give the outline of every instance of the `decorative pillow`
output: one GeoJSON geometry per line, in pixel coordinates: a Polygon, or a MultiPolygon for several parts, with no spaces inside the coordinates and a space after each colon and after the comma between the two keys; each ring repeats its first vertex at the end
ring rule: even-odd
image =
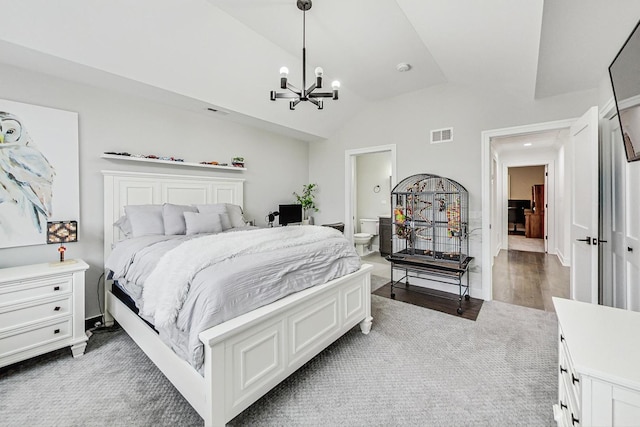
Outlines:
{"type": "Polygon", "coordinates": [[[217,204],[196,205],[198,212],[203,213],[215,213],[221,216],[222,229],[225,231],[233,227],[233,224],[227,209],[227,204],[223,203],[219,203],[217,204]]]}
{"type": "Polygon", "coordinates": [[[203,233],[218,233],[222,231],[220,216],[220,214],[214,213],[198,213],[186,211],[184,212],[184,216],[186,227],[186,234],[189,235],[203,233]]]}
{"type": "Polygon", "coordinates": [[[197,208],[193,206],[169,204],[168,202],[163,205],[163,212],[164,234],[167,235],[182,235],[186,233],[186,226],[184,212],[197,212],[197,208]]]}
{"type": "Polygon", "coordinates": [[[196,205],[196,207],[199,213],[215,213],[220,214],[227,213],[227,211],[226,204],[222,203],[217,203],[219,204],[214,204],[196,205]]]}
{"type": "Polygon", "coordinates": [[[147,235],[164,235],[164,225],[162,205],[129,205],[125,207],[125,213],[131,224],[133,237],[137,237],[147,235]]]}
{"type": "Polygon", "coordinates": [[[123,214],[113,225],[119,228],[122,232],[126,238],[132,237],[132,227],[130,222],[127,216],[123,214]]]}
{"type": "Polygon", "coordinates": [[[242,209],[239,205],[231,204],[226,203],[227,212],[229,215],[230,220],[233,228],[242,227],[246,226],[246,222],[244,218],[242,209]]]}
{"type": "Polygon", "coordinates": [[[218,213],[221,222],[222,230],[225,231],[232,228],[232,226],[229,215],[226,213],[220,213],[219,215],[218,213]]]}

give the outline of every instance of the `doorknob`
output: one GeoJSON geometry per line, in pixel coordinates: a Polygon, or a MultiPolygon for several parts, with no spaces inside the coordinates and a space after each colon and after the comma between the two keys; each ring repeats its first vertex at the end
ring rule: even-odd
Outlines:
{"type": "Polygon", "coordinates": [[[591,243],[591,239],[588,235],[585,239],[576,239],[576,241],[583,241],[587,243],[587,245],[590,245],[591,243]]]}
{"type": "Polygon", "coordinates": [[[594,245],[598,245],[600,243],[607,243],[607,241],[605,240],[601,240],[597,238],[593,238],[592,240],[592,244],[594,245]]]}

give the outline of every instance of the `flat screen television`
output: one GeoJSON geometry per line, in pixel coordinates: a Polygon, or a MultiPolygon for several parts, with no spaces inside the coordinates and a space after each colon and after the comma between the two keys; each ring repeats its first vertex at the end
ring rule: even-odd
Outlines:
{"type": "Polygon", "coordinates": [[[302,222],[302,205],[298,204],[287,204],[285,205],[279,205],[279,225],[285,226],[289,224],[300,223],[302,222]]]}
{"type": "Polygon", "coordinates": [[[640,35],[639,22],[626,41],[609,67],[609,73],[613,89],[620,127],[628,162],[640,160],[640,35]]]}

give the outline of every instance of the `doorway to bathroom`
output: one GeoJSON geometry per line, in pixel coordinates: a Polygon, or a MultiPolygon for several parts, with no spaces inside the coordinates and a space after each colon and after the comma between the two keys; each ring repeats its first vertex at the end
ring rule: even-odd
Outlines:
{"type": "Polygon", "coordinates": [[[383,254],[387,243],[391,242],[390,203],[390,193],[396,182],[396,145],[392,144],[345,151],[345,235],[354,245],[364,261],[374,265],[374,275],[389,277],[390,269],[388,262],[381,255],[381,245],[383,254]]]}

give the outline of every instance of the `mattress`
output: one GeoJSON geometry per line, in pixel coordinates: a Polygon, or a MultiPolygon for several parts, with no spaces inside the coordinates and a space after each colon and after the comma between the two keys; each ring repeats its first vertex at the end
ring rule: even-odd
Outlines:
{"type": "Polygon", "coordinates": [[[145,321],[154,325],[161,339],[202,374],[203,347],[198,338],[199,332],[304,289],[321,284],[358,270],[361,262],[353,247],[339,231],[326,227],[302,226],[233,231],[224,236],[207,234],[187,236],[146,236],[127,239],[115,245],[105,267],[111,271],[120,288],[129,296],[145,321]],[[181,295],[175,317],[158,322],[158,317],[150,314],[148,308],[153,300],[156,307],[171,303],[158,298],[162,290],[181,295]],[[192,259],[201,266],[184,265],[183,259],[192,259]],[[314,234],[314,239],[304,239],[305,234],[314,234]],[[160,286],[157,282],[164,279],[169,282],[160,286]],[[294,235],[303,236],[297,240],[290,237],[294,235]],[[186,289],[184,294],[178,290],[186,289]]]}

